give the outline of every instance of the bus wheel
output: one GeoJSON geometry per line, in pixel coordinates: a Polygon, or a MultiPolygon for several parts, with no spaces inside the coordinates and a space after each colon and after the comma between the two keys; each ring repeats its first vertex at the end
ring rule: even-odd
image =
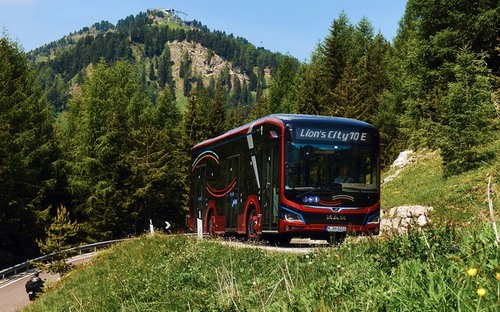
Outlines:
{"type": "Polygon", "coordinates": [[[212,213],[211,212],[208,218],[207,229],[207,230],[210,237],[216,237],[215,228],[216,221],[215,220],[215,215],[212,213]]]}
{"type": "Polygon", "coordinates": [[[258,235],[257,228],[258,218],[255,209],[251,209],[248,215],[246,229],[247,227],[247,239],[253,241],[257,241],[259,237],[258,235]]]}

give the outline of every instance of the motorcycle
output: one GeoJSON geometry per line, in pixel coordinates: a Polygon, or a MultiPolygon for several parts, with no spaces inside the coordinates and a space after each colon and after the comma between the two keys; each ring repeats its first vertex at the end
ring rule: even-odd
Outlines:
{"type": "Polygon", "coordinates": [[[34,301],[35,300],[37,295],[36,296],[36,292],[32,291],[28,291],[29,300],[32,301],[34,301]]]}
{"type": "Polygon", "coordinates": [[[43,281],[39,276],[39,272],[35,272],[34,276],[28,280],[28,281],[25,286],[30,301],[34,301],[38,295],[42,290],[43,285],[43,281]]]}

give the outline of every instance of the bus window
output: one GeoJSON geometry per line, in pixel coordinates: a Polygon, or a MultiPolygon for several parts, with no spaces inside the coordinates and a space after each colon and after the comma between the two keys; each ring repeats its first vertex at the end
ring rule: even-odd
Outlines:
{"type": "Polygon", "coordinates": [[[313,144],[306,145],[291,143],[286,144],[285,159],[285,189],[316,187],[339,187],[338,184],[355,184],[366,189],[376,188],[378,183],[377,170],[377,150],[375,149],[354,147],[349,145],[340,146],[313,144]]]}

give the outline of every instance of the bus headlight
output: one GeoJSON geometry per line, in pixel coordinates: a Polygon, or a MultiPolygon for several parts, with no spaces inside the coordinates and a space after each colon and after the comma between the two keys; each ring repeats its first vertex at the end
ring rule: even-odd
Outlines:
{"type": "Polygon", "coordinates": [[[297,222],[305,222],[303,218],[300,214],[288,209],[281,207],[282,209],[282,213],[283,217],[286,221],[297,222]]]}
{"type": "Polygon", "coordinates": [[[377,214],[370,216],[368,219],[367,224],[376,224],[380,223],[380,215],[378,214],[377,214]]]}

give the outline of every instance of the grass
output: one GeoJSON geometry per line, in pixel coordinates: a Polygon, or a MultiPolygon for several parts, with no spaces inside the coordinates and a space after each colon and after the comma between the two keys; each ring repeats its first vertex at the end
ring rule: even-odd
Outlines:
{"type": "Polygon", "coordinates": [[[99,254],[92,264],[75,270],[62,281],[50,286],[50,291],[24,311],[282,311],[495,311],[500,303],[500,267],[497,248],[492,245],[493,234],[490,226],[461,232],[445,227],[435,227],[424,234],[413,230],[408,236],[366,240],[360,243],[349,239],[339,248],[321,248],[310,254],[285,254],[250,248],[227,247],[214,240],[198,240],[194,237],[153,235],[127,241],[99,254]],[[477,274],[471,276],[466,273],[471,268],[477,268],[477,274]],[[481,298],[476,292],[481,288],[487,291],[481,298]]]}
{"type": "MultiPolygon", "coordinates": [[[[441,166],[441,158],[438,152],[417,151],[417,162],[403,169],[397,178],[384,184],[382,190],[382,210],[403,205],[424,205],[434,207],[434,220],[438,223],[456,222],[462,224],[478,221],[484,222],[489,220],[488,211],[488,204],[486,200],[488,180],[488,175],[492,176],[493,193],[498,195],[500,180],[500,159],[492,159],[489,163],[485,163],[478,169],[448,178],[443,178],[441,166]]],[[[500,140],[496,140],[485,148],[494,155],[500,154],[500,140]]],[[[500,207],[500,197],[494,196],[494,207],[500,207]]],[[[384,175],[392,175],[395,170],[393,168],[384,175]]]]}
{"type": "MultiPolygon", "coordinates": [[[[324,247],[308,254],[289,254],[266,251],[262,249],[229,247],[214,240],[198,240],[194,237],[150,235],[123,242],[99,253],[92,263],[76,269],[60,281],[48,286],[47,293],[22,311],[287,311],[497,311],[500,304],[500,255],[489,217],[486,199],[487,175],[492,175],[493,204],[497,212],[500,206],[499,188],[500,164],[497,160],[478,169],[452,178],[442,179],[439,154],[420,151],[416,163],[402,170],[397,178],[383,185],[383,209],[401,205],[416,204],[434,206],[433,224],[424,230],[412,229],[405,235],[396,235],[378,238],[348,239],[339,247],[324,247]]],[[[500,141],[495,141],[486,147],[492,151],[500,151],[500,141]]]]}

